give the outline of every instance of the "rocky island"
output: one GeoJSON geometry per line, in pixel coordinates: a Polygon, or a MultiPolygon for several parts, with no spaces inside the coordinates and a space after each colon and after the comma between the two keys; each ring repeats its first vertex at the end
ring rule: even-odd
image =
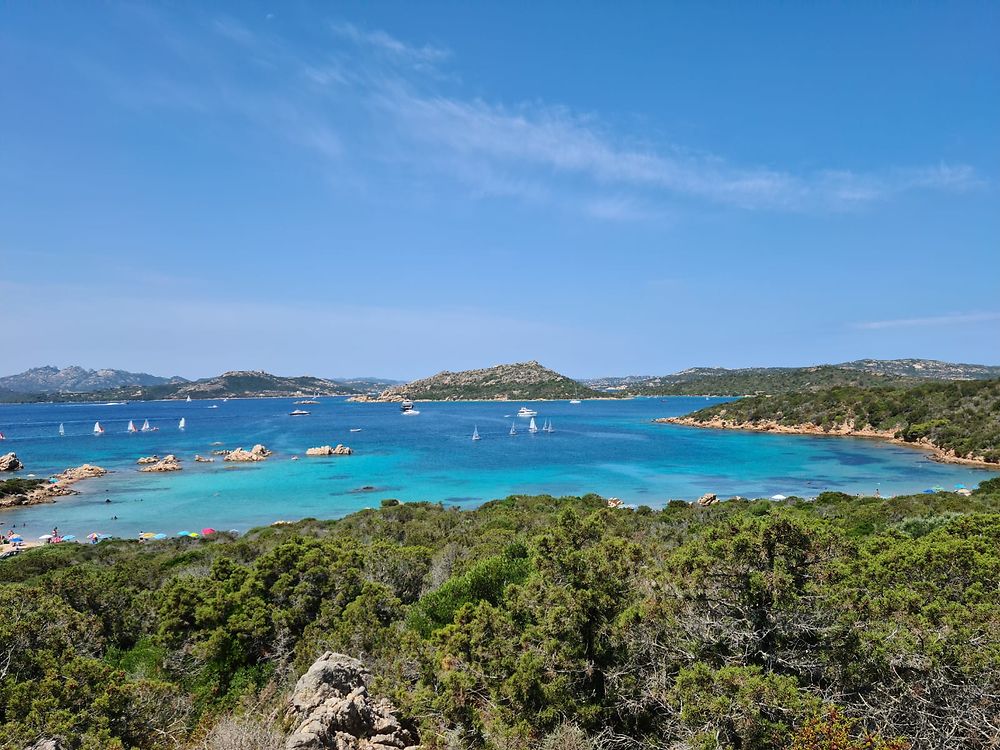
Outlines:
{"type": "Polygon", "coordinates": [[[536,361],[521,363],[503,364],[487,368],[468,370],[456,372],[444,371],[430,377],[386,389],[376,397],[360,396],[352,400],[367,401],[398,402],[406,400],[445,401],[474,400],[525,400],[607,398],[607,394],[603,394],[577,381],[543,366],[536,361]]]}

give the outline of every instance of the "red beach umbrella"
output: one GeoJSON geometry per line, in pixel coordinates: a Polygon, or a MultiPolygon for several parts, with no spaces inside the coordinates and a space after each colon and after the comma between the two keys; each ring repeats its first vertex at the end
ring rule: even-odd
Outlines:
{"type": "Polygon", "coordinates": [[[217,532],[213,529],[211,528],[204,528],[201,532],[202,535],[205,536],[213,534],[217,532]]]}

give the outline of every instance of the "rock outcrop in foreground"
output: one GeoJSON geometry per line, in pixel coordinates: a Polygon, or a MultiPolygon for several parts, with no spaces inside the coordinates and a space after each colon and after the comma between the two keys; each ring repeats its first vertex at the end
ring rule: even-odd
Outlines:
{"type": "Polygon", "coordinates": [[[366,688],[371,675],[357,659],[327,651],[299,680],[291,698],[287,716],[294,727],[285,744],[285,750],[417,750],[420,744],[417,734],[400,716],[397,710],[387,699],[370,697],[366,688]]]}
{"type": "Polygon", "coordinates": [[[327,445],[309,448],[305,451],[307,456],[321,456],[344,455],[351,455],[354,451],[349,447],[338,444],[334,447],[327,445]]]}
{"type": "Polygon", "coordinates": [[[242,448],[237,448],[225,454],[224,460],[235,462],[254,462],[264,460],[273,453],[264,446],[260,444],[256,444],[248,451],[242,448]]]}
{"type": "Polygon", "coordinates": [[[15,453],[11,452],[0,457],[0,472],[13,472],[22,470],[24,468],[24,464],[20,461],[15,453]]]}

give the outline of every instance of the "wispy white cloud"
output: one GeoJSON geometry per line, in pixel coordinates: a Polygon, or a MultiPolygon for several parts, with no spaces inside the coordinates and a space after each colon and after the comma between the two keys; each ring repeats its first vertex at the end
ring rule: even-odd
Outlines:
{"type": "Polygon", "coordinates": [[[348,22],[330,23],[330,28],[335,35],[350,41],[359,46],[366,47],[378,53],[420,68],[434,66],[450,57],[450,51],[444,48],[428,44],[417,46],[405,43],[382,30],[366,30],[348,22]]]}
{"type": "Polygon", "coordinates": [[[842,209],[886,199],[893,194],[914,189],[963,190],[979,184],[974,169],[965,165],[939,165],[935,167],[864,173],[831,170],[802,175],[765,167],[735,165],[711,154],[693,154],[671,145],[637,147],[614,135],[594,118],[577,115],[565,107],[534,104],[512,109],[478,100],[463,100],[436,95],[423,95],[397,81],[374,94],[376,103],[400,124],[401,131],[425,145],[460,154],[467,160],[482,159],[511,170],[549,170],[556,175],[574,175],[591,181],[595,188],[611,185],[629,187],[637,191],[671,194],[752,209],[793,210],[842,209]]]}
{"type": "MultiPolygon", "coordinates": [[[[333,163],[339,175],[350,158],[359,173],[370,173],[369,165],[380,162],[408,168],[424,189],[433,177],[444,186],[456,182],[480,198],[511,197],[530,203],[570,208],[592,218],[617,221],[661,220],[683,202],[782,212],[826,212],[851,210],[889,200],[902,193],[923,190],[958,192],[982,185],[982,179],[970,165],[948,163],[857,171],[834,169],[800,172],[774,166],[738,162],[658,140],[646,140],[617,131],[600,117],[546,102],[510,104],[465,96],[463,86],[441,73],[453,56],[441,46],[409,44],[380,29],[366,29],[345,21],[325,26],[332,44],[314,48],[289,45],[268,28],[257,30],[224,16],[209,23],[212,34],[233,44],[266,73],[249,85],[237,68],[220,63],[204,81],[190,71],[177,74],[176,80],[157,80],[147,87],[128,81],[117,88],[164,106],[171,101],[205,116],[211,106],[234,112],[333,163]]],[[[197,56],[200,74],[214,50],[210,42],[197,56]]]]}
{"type": "Polygon", "coordinates": [[[856,324],[857,329],[872,330],[900,328],[913,328],[942,326],[963,325],[986,322],[1000,321],[1000,312],[978,312],[974,313],[958,313],[938,316],[896,319],[864,322],[856,324]]]}

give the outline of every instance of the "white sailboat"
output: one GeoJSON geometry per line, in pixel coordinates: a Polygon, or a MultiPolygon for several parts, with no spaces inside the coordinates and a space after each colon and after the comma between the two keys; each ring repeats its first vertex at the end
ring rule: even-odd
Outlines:
{"type": "Polygon", "coordinates": [[[192,400],[189,394],[186,399],[186,402],[191,402],[192,400]]]}
{"type": "Polygon", "coordinates": [[[515,436],[517,433],[516,427],[516,423],[512,422],[511,428],[509,432],[510,436],[515,436]]]}
{"type": "Polygon", "coordinates": [[[552,424],[550,419],[543,428],[543,431],[550,433],[554,431],[552,424]]]}
{"type": "Polygon", "coordinates": [[[534,417],[532,417],[529,424],[528,431],[531,433],[535,433],[539,431],[535,421],[534,417]]]}
{"type": "Polygon", "coordinates": [[[186,418],[182,417],[179,422],[178,428],[181,430],[184,430],[186,426],[186,418]]]}
{"type": "Polygon", "coordinates": [[[141,429],[142,432],[146,432],[151,431],[151,428],[147,418],[143,423],[141,429]]]}
{"type": "Polygon", "coordinates": [[[477,441],[481,439],[479,434],[478,431],[478,427],[476,426],[475,425],[473,434],[471,439],[474,441],[477,441]]]}
{"type": "Polygon", "coordinates": [[[131,419],[128,424],[127,432],[130,433],[135,433],[138,431],[134,424],[134,423],[131,419]]]}
{"type": "Polygon", "coordinates": [[[94,427],[93,431],[95,435],[100,435],[104,433],[104,428],[100,425],[99,421],[96,421],[94,427]]]}
{"type": "Polygon", "coordinates": [[[63,423],[60,423],[58,432],[60,436],[64,436],[65,435],[65,431],[63,423]]]}

